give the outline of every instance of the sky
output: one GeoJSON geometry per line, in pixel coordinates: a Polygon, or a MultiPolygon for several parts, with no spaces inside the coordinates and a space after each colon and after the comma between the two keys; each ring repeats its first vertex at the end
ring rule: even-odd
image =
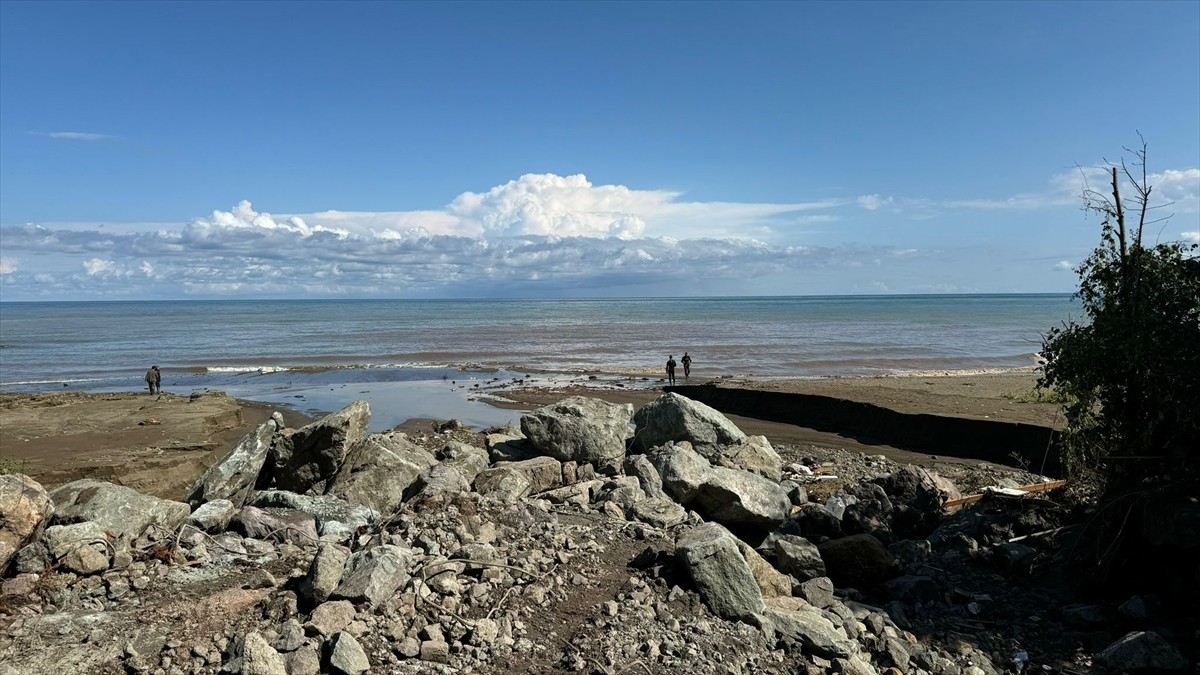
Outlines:
{"type": "Polygon", "coordinates": [[[581,297],[1073,292],[1076,266],[1099,242],[1100,219],[1081,210],[1082,185],[1104,186],[1106,162],[1133,161],[1144,137],[1157,214],[1172,216],[1147,228],[1147,241],[1200,241],[1200,2],[388,3],[5,2],[0,2],[0,301],[249,298],[581,297]]]}

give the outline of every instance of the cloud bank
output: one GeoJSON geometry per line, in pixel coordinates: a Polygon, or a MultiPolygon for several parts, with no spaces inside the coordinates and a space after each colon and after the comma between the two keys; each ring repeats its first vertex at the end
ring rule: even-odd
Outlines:
{"type": "MultiPolygon", "coordinates": [[[[895,228],[889,244],[860,228],[859,244],[844,216],[920,220],[934,212],[1036,208],[1064,204],[1077,207],[1080,182],[1057,176],[1045,192],[996,200],[934,200],[870,194],[854,199],[785,203],[696,202],[684,200],[679,192],[593,184],[583,175],[528,174],[481,192],[463,192],[439,210],[380,212],[329,211],[272,215],[246,201],[184,224],[26,224],[2,227],[0,281],[4,300],[242,296],[247,297],[475,297],[517,295],[607,295],[840,292],[877,292],[882,289],[916,292],[987,287],[973,277],[984,267],[997,265],[993,252],[977,246],[942,250],[912,238],[912,227],[895,228]]],[[[1200,169],[1160,173],[1161,193],[1186,209],[1197,199],[1200,169]]],[[[1194,238],[1187,219],[1183,238],[1194,238]]],[[[1053,271],[1071,269],[1063,259],[1053,271]]]]}

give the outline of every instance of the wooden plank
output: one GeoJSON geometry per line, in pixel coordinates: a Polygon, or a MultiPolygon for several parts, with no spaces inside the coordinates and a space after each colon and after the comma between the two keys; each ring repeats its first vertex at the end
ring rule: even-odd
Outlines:
{"type": "MultiPolygon", "coordinates": [[[[1015,488],[1023,492],[1031,493],[1045,491],[1060,488],[1067,484],[1067,480],[1057,480],[1028,485],[1017,488],[1015,488]]],[[[980,501],[991,494],[986,492],[950,500],[943,504],[943,508],[950,508],[980,501]]]]}

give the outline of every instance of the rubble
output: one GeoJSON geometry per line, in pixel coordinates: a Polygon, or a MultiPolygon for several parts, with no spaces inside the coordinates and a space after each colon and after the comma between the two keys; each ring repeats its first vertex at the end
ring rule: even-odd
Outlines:
{"type": "Polygon", "coordinates": [[[0,590],[0,663],[20,664],[20,673],[381,673],[638,672],[993,675],[1001,672],[1184,671],[1189,655],[1163,621],[1164,600],[1143,594],[1109,605],[1067,603],[1062,583],[1035,585],[1063,532],[1061,507],[1042,497],[947,504],[1005,479],[1018,486],[1041,478],[988,466],[969,467],[952,477],[870,456],[818,448],[775,448],[764,438],[747,437],[718,412],[673,393],[639,410],[576,398],[530,413],[516,429],[477,434],[456,424],[440,424],[431,434],[365,433],[371,412],[362,401],[296,431],[271,420],[196,481],[186,503],[160,500],[97,480],[77,481],[48,493],[26,476],[0,476],[0,550],[5,577],[0,590]]]}

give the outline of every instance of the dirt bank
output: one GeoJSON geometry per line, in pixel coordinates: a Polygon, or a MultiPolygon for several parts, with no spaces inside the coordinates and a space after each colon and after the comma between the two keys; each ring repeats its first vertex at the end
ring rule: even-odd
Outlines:
{"type": "MultiPolygon", "coordinates": [[[[272,407],[233,399],[218,391],[190,397],[166,393],[155,396],[130,392],[97,393],[53,392],[33,394],[0,394],[0,463],[31,476],[49,488],[87,476],[128,486],[144,493],[172,499],[179,499],[198,475],[271,415],[272,407]]],[[[284,410],[286,421],[303,423],[304,417],[284,410]]]]}

